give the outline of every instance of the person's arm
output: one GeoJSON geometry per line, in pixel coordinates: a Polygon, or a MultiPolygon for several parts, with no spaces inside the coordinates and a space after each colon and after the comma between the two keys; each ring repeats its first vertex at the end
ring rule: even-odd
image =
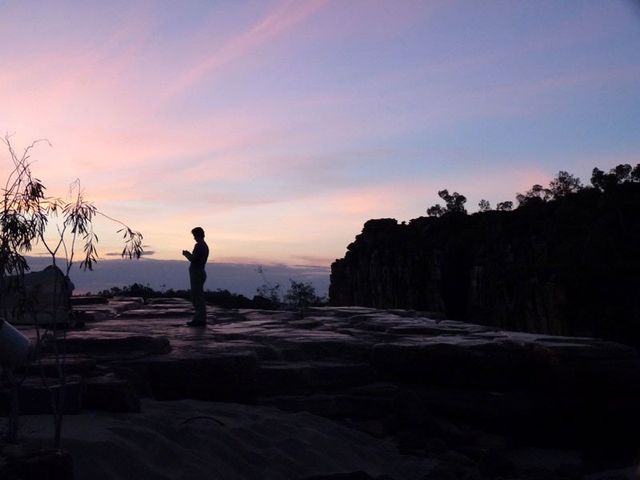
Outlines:
{"type": "Polygon", "coordinates": [[[192,253],[186,250],[183,250],[182,253],[183,257],[184,256],[191,262],[193,261],[193,257],[192,253]]]}

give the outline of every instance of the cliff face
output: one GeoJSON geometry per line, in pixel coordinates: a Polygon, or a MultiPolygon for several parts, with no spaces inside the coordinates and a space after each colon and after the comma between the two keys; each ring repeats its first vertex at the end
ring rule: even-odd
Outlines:
{"type": "Polygon", "coordinates": [[[446,215],[440,218],[417,218],[403,225],[392,219],[369,220],[343,257],[333,263],[329,296],[334,305],[357,305],[381,308],[405,308],[442,313],[449,318],[522,331],[569,335],[591,335],[640,344],[640,184],[623,184],[604,193],[594,189],[585,190],[553,202],[528,205],[511,212],[488,212],[471,215],[446,215]]]}

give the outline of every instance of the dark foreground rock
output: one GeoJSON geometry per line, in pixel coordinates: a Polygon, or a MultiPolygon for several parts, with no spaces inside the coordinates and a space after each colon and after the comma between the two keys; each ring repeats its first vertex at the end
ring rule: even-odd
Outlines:
{"type": "MultiPolygon", "coordinates": [[[[640,408],[640,358],[633,348],[596,339],[507,332],[489,327],[426,317],[418,312],[398,310],[388,311],[356,307],[312,308],[303,319],[296,312],[211,309],[206,328],[189,328],[182,316],[153,315],[163,304],[158,302],[150,307],[135,305],[136,315],[89,322],[85,328],[66,335],[78,389],[77,411],[140,412],[139,396],[165,400],[193,399],[275,407],[291,415],[305,411],[380,439],[390,440],[402,454],[437,459],[440,478],[579,478],[583,475],[629,467],[640,453],[640,408]]],[[[358,475],[356,471],[333,472],[358,475]]],[[[42,365],[51,365],[51,359],[45,359],[42,365]]]]}
{"type": "Polygon", "coordinates": [[[67,453],[58,449],[45,448],[29,445],[0,445],[0,478],[7,480],[74,480],[73,466],[71,456],[67,453]]]}
{"type": "MultiPolygon", "coordinates": [[[[396,480],[418,480],[431,479],[430,473],[438,462],[432,459],[403,455],[395,449],[392,441],[374,438],[333,421],[306,413],[291,414],[272,408],[234,403],[203,402],[194,400],[162,401],[143,399],[141,412],[115,415],[102,412],[92,412],[66,417],[62,445],[72,456],[77,479],[124,480],[163,480],[182,479],[205,480],[213,479],[230,480],[260,479],[295,480],[317,475],[330,475],[363,471],[372,478],[390,478],[396,480]]],[[[24,428],[37,440],[46,440],[51,431],[49,418],[41,416],[23,417],[24,428]]]]}

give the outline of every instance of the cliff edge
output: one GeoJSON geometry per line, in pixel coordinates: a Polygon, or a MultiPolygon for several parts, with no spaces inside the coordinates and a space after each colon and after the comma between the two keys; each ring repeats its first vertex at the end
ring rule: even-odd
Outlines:
{"type": "Polygon", "coordinates": [[[400,224],[394,219],[367,220],[362,231],[348,247],[345,257],[332,263],[329,294],[332,305],[355,305],[379,308],[399,308],[438,312],[447,318],[495,326],[505,329],[549,334],[594,336],[640,345],[640,183],[624,183],[603,191],[591,187],[550,202],[531,202],[513,211],[489,211],[469,215],[453,213],[438,217],[422,217],[400,224]]]}

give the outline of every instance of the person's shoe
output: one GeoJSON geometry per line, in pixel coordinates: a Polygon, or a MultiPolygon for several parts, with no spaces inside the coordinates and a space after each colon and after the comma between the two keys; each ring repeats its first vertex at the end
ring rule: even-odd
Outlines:
{"type": "Polygon", "coordinates": [[[206,326],[206,322],[202,321],[197,321],[193,320],[186,323],[186,326],[193,327],[204,327],[206,326]]]}

